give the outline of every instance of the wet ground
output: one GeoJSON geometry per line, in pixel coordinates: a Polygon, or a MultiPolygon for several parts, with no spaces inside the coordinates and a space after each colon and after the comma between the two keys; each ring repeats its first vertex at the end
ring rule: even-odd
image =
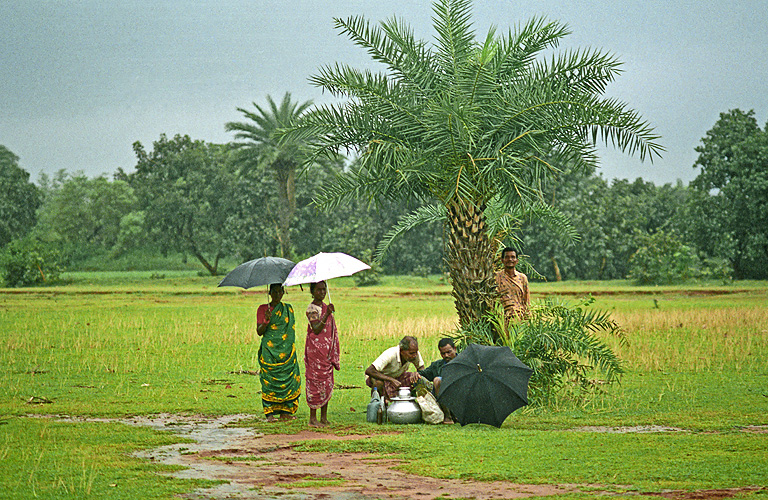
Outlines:
{"type": "MultiPolygon", "coordinates": [[[[182,466],[187,468],[171,474],[175,477],[220,480],[222,484],[195,492],[184,497],[190,499],[280,499],[288,500],[415,499],[423,500],[460,498],[489,499],[510,499],[588,491],[595,496],[601,494],[601,485],[527,485],[504,481],[486,482],[438,479],[413,475],[391,469],[401,461],[360,453],[320,453],[295,451],[294,444],[299,441],[322,439],[333,440],[371,439],[368,435],[338,435],[308,430],[295,434],[259,434],[252,429],[226,426],[242,419],[251,419],[254,415],[230,415],[214,418],[173,415],[159,415],[150,417],[134,417],[118,420],[129,425],[144,426],[171,432],[195,441],[138,452],[136,456],[165,464],[182,466]]],[[[667,491],[653,494],[675,500],[715,500],[724,499],[755,488],[691,491],[667,491]]],[[[586,427],[573,430],[585,432],[686,432],[682,429],[653,426],[638,427],[586,427]]],[[[610,488],[615,493],[616,484],[610,488]]]]}
{"type": "Polygon", "coordinates": [[[259,434],[250,429],[224,426],[250,415],[233,415],[214,419],[161,415],[152,418],[136,417],[121,421],[130,425],[141,425],[171,432],[195,440],[195,443],[177,444],[140,452],[137,456],[165,464],[180,465],[189,468],[172,475],[181,478],[195,478],[228,481],[216,487],[198,491],[187,497],[191,499],[315,499],[334,500],[357,499],[413,499],[458,498],[501,499],[548,495],[577,491],[574,485],[524,485],[498,481],[492,483],[461,480],[446,480],[422,477],[391,469],[401,461],[382,458],[360,453],[316,453],[294,451],[295,442],[315,439],[344,440],[371,439],[368,435],[338,435],[306,430],[296,434],[259,434]]]}

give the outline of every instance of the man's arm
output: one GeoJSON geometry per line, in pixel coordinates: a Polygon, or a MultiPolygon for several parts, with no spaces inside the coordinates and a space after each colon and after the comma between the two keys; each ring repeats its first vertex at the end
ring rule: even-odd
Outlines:
{"type": "Polygon", "coordinates": [[[418,355],[418,361],[417,359],[418,366],[416,366],[417,371],[426,369],[425,368],[425,364],[419,350],[418,355]]]}
{"type": "Polygon", "coordinates": [[[364,371],[366,375],[373,379],[384,381],[388,381],[397,385],[400,383],[397,379],[386,375],[382,373],[372,364],[364,371]]]}
{"type": "Polygon", "coordinates": [[[422,370],[419,370],[418,373],[429,381],[433,381],[437,375],[436,362],[433,362],[430,366],[422,370]]]}

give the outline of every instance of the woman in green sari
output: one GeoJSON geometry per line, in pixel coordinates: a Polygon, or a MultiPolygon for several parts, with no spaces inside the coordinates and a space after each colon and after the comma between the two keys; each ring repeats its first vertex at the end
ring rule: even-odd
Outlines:
{"type": "Polygon", "coordinates": [[[278,416],[282,420],[292,420],[298,408],[298,399],[301,393],[301,379],[295,343],[294,312],[292,306],[281,302],[285,290],[281,284],[271,284],[269,291],[271,299],[270,303],[259,306],[257,313],[257,332],[262,338],[258,353],[260,368],[260,378],[262,390],[262,402],[267,421],[276,421],[278,416]]]}

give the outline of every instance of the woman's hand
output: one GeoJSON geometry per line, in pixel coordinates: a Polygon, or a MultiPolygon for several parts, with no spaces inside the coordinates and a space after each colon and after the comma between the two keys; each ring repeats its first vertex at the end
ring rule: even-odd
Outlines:
{"type": "Polygon", "coordinates": [[[257,333],[259,336],[263,336],[270,322],[272,311],[272,307],[266,306],[264,317],[265,323],[257,323],[257,333]]]}

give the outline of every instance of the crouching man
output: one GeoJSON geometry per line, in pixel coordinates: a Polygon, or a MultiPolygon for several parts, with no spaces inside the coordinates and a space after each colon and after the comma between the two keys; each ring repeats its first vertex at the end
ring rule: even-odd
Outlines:
{"type": "Polygon", "coordinates": [[[405,335],[398,345],[387,349],[365,370],[366,380],[366,385],[372,389],[377,388],[379,393],[387,400],[397,397],[399,387],[412,387],[422,378],[416,370],[424,370],[424,363],[419,351],[417,338],[405,335]],[[406,371],[412,364],[414,371],[406,371]]]}

